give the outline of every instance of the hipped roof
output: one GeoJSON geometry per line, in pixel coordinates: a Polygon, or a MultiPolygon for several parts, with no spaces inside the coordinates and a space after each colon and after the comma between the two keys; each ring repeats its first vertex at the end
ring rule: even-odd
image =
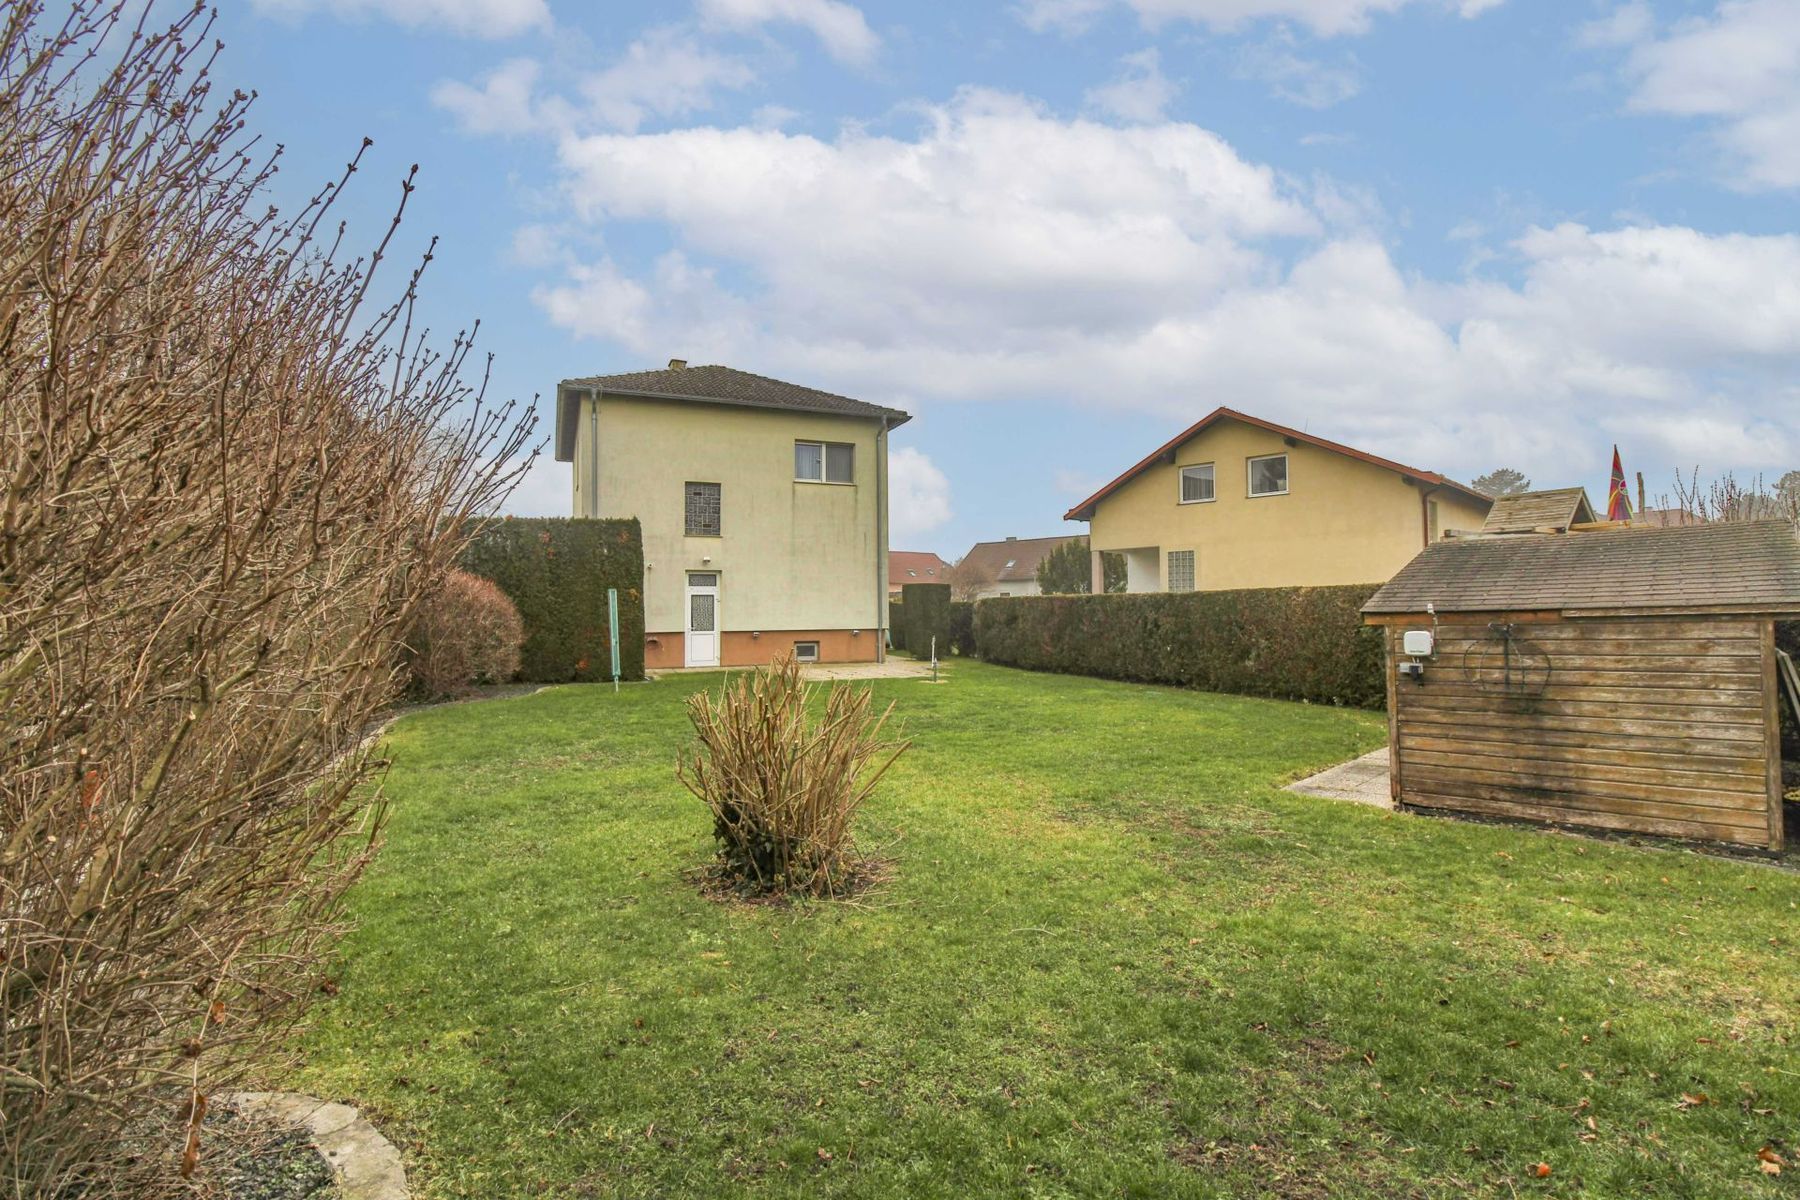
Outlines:
{"type": "Polygon", "coordinates": [[[606,395],[707,404],[732,405],[886,421],[893,428],[911,419],[907,412],[719,365],[701,365],[567,379],[559,384],[556,460],[573,462],[578,406],[569,394],[592,390],[606,395]]]}

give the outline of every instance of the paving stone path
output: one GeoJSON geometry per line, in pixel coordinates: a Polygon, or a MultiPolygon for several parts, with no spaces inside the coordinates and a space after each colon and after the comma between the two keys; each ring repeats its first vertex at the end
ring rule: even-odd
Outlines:
{"type": "Polygon", "coordinates": [[[1289,785],[1286,790],[1298,793],[1354,802],[1384,808],[1393,808],[1390,790],[1388,749],[1384,747],[1289,785]]]}

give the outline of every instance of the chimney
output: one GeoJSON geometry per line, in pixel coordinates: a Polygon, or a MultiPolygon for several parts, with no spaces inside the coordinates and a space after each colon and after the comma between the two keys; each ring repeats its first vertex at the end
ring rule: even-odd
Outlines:
{"type": "Polygon", "coordinates": [[[687,368],[687,360],[678,358],[673,358],[669,360],[668,369],[675,370],[681,370],[687,368]]]}

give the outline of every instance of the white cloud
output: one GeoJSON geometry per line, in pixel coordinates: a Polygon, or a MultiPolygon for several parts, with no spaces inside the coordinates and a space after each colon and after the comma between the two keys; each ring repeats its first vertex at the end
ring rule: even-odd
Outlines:
{"type": "Polygon", "coordinates": [[[949,342],[987,340],[990,313],[1012,311],[1022,328],[1087,321],[1097,310],[1125,325],[1257,275],[1266,264],[1243,240],[1315,232],[1317,220],[1277,184],[1273,171],[1244,162],[1217,136],[1190,124],[1119,128],[1083,120],[1064,123],[1017,97],[970,91],[925,114],[927,125],[916,140],[844,132],[834,142],[771,130],[698,128],[647,136],[597,135],[562,142],[570,206],[586,220],[645,219],[672,225],[689,250],[748,265],[775,307],[803,319],[817,344],[891,327],[895,339],[925,332],[949,342]]]}
{"type": "Polygon", "coordinates": [[[1649,37],[1649,25],[1628,18],[1619,36],[1638,35],[1625,67],[1635,86],[1629,105],[1636,111],[1712,120],[1716,142],[1725,158],[1729,183],[1751,190],[1800,188],[1800,5],[1790,0],[1722,0],[1711,15],[1678,21],[1660,38],[1649,37]]]}
{"type": "Polygon", "coordinates": [[[479,87],[458,81],[441,81],[431,89],[430,97],[434,105],[450,113],[464,131],[476,134],[516,134],[531,131],[538,125],[539,117],[533,106],[533,94],[540,72],[540,65],[532,59],[516,58],[507,61],[483,77],[479,87]]]}
{"type": "Polygon", "coordinates": [[[607,259],[575,266],[537,300],[556,325],[654,357],[673,345],[708,345],[708,355],[892,404],[1055,398],[1097,410],[1130,409],[1186,420],[1224,402],[1437,469],[1470,472],[1512,459],[1550,480],[1586,466],[1594,438],[1678,448],[1687,461],[1761,468],[1800,451],[1800,416],[1791,379],[1800,373],[1800,237],[1720,235],[1645,223],[1532,227],[1511,239],[1460,229],[1501,257],[1508,280],[1435,281],[1403,272],[1367,227],[1381,224],[1373,199],[1320,179],[1303,191],[1200,127],[1172,121],[1124,127],[1057,117],[1018,97],[971,91],[923,112],[921,128],[906,136],[844,131],[831,140],[752,127],[564,137],[558,144],[569,222],[601,233],[612,220],[657,223],[675,248],[640,269],[607,259]]]}
{"type": "Polygon", "coordinates": [[[677,117],[711,108],[714,90],[743,88],[755,82],[755,75],[743,61],[698,46],[678,28],[655,29],[630,45],[622,59],[584,80],[580,88],[589,110],[604,125],[633,132],[649,117],[677,117]]]}
{"type": "Polygon", "coordinates": [[[1365,33],[1374,17],[1414,6],[1454,12],[1469,19],[1498,6],[1503,0],[1023,0],[1018,11],[1027,25],[1035,30],[1055,29],[1079,31],[1116,2],[1133,9],[1145,25],[1152,27],[1175,21],[1199,23],[1217,31],[1234,31],[1260,20],[1289,20],[1322,37],[1365,33]]]}
{"type": "Polygon", "coordinates": [[[514,134],[535,130],[574,132],[596,127],[635,132],[649,119],[683,117],[712,108],[717,90],[745,88],[756,81],[755,73],[742,61],[695,44],[680,27],[652,29],[630,44],[614,62],[583,74],[576,85],[580,101],[536,95],[542,69],[533,59],[511,59],[482,78],[479,86],[443,80],[430,91],[433,103],[452,114],[467,133],[478,134],[514,134]]]}
{"type": "Polygon", "coordinates": [[[1588,48],[1609,48],[1633,45],[1648,38],[1655,26],[1655,17],[1646,0],[1630,0],[1619,5],[1605,16],[1584,23],[1576,30],[1576,44],[1588,48]]]}
{"type": "Polygon", "coordinates": [[[465,37],[504,38],[551,26],[551,15],[545,0],[252,0],[253,7],[263,14],[294,20],[322,11],[343,18],[358,19],[383,18],[411,28],[442,29],[465,37]]]}
{"type": "Polygon", "coordinates": [[[953,515],[951,488],[948,479],[926,454],[912,446],[893,448],[889,454],[890,544],[899,547],[923,537],[949,522],[953,515]]]}
{"type": "Polygon", "coordinates": [[[1295,52],[1293,39],[1285,33],[1269,41],[1245,47],[1238,55],[1236,70],[1239,77],[1261,81],[1279,98],[1310,108],[1323,109],[1353,97],[1361,90],[1361,77],[1353,59],[1334,65],[1303,57],[1295,52]]]}
{"type": "Polygon", "coordinates": [[[1120,77],[1109,83],[1088,90],[1084,97],[1087,105],[1124,121],[1153,122],[1162,119],[1168,106],[1179,92],[1179,87],[1161,73],[1159,51],[1154,47],[1121,57],[1120,63],[1126,68],[1120,77]]]}
{"type": "Polygon", "coordinates": [[[714,26],[738,30],[749,29],[776,22],[798,24],[813,33],[832,56],[851,64],[866,64],[874,58],[880,46],[880,39],[870,28],[861,10],[841,0],[699,0],[699,10],[703,19],[714,26]]]}

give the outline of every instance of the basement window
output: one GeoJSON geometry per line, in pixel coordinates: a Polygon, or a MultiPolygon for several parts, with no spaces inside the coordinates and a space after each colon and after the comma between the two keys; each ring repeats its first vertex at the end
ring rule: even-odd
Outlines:
{"type": "Polygon", "coordinates": [[[819,643],[815,641],[796,641],[794,645],[794,656],[797,662],[804,663],[815,663],[819,661],[819,643]]]}

